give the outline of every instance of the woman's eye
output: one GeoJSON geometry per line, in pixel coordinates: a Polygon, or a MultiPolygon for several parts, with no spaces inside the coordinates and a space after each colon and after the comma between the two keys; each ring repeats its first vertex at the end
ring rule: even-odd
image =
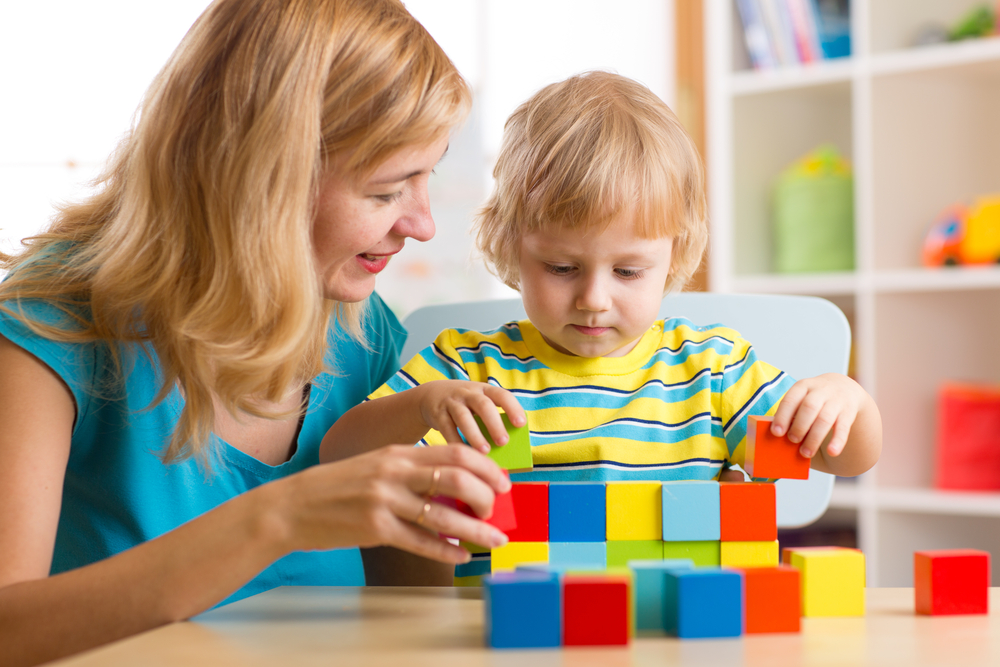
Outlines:
{"type": "Polygon", "coordinates": [[[373,195],[373,198],[383,203],[391,203],[397,199],[400,195],[401,191],[389,194],[385,194],[373,195]]]}
{"type": "Polygon", "coordinates": [[[616,270],[617,275],[621,278],[630,280],[635,279],[641,278],[643,274],[642,270],[633,269],[620,268],[616,270]]]}

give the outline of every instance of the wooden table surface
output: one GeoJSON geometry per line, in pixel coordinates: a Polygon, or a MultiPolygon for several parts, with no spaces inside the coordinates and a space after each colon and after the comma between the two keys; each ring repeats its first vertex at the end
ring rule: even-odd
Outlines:
{"type": "Polygon", "coordinates": [[[924,617],[913,614],[913,589],[868,589],[868,614],[862,618],[803,618],[802,634],[756,635],[724,640],[682,640],[660,636],[639,636],[627,647],[610,647],[496,651],[483,648],[483,611],[480,590],[463,588],[286,588],[276,589],[201,615],[189,622],[173,624],[63,661],[59,665],[117,667],[198,666],[353,665],[407,667],[414,665],[515,667],[597,665],[612,667],[631,665],[758,665],[779,666],[808,665],[902,665],[916,667],[933,665],[1000,666],[1000,588],[991,589],[991,615],[983,616],[924,617]]]}

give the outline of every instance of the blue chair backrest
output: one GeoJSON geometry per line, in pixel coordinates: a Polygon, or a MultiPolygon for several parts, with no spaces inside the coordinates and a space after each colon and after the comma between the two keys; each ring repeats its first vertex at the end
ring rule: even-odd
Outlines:
{"type": "MultiPolygon", "coordinates": [[[[846,318],[839,308],[825,299],[804,296],[697,293],[683,293],[664,297],[660,317],[683,317],[698,325],[723,324],[736,330],[753,344],[759,357],[796,378],[812,377],[827,372],[846,373],[851,347],[851,331],[846,318]]],[[[508,321],[524,319],[525,315],[520,298],[427,306],[414,311],[403,322],[410,334],[400,356],[404,363],[433,342],[438,333],[445,328],[461,328],[484,331],[494,329],[508,321]]],[[[828,506],[834,482],[834,476],[813,470],[809,480],[780,480],[777,484],[777,519],[779,527],[797,527],[809,524],[821,516],[828,506]]]]}

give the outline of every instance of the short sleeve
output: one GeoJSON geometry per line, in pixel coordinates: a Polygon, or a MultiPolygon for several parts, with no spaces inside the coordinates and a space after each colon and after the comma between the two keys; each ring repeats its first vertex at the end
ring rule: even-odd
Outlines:
{"type": "Polygon", "coordinates": [[[32,322],[72,330],[73,322],[71,316],[52,304],[35,299],[17,302],[4,302],[0,310],[0,334],[40,360],[61,378],[72,394],[76,408],[74,431],[86,415],[95,392],[96,374],[103,358],[99,343],[73,343],[56,341],[45,337],[33,330],[27,322],[32,322]]]}
{"type": "Polygon", "coordinates": [[[425,348],[410,360],[391,378],[368,397],[374,399],[395,394],[428,382],[439,380],[470,380],[454,341],[456,330],[443,330],[431,345],[425,348]]]}
{"type": "Polygon", "coordinates": [[[741,337],[736,337],[722,374],[721,401],[721,418],[730,461],[742,467],[744,463],[747,418],[751,415],[773,415],[782,398],[795,381],[790,376],[758,358],[752,345],[741,337]]]}

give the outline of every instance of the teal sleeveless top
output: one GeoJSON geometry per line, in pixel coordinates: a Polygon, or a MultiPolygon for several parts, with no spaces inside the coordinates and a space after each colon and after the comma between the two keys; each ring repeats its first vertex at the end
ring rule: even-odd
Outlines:
{"type": "MultiPolygon", "coordinates": [[[[370,350],[360,345],[335,325],[330,325],[328,363],[336,373],[323,373],[312,381],[308,407],[292,458],[279,466],[269,466],[212,436],[214,446],[208,471],[193,459],[165,466],[158,456],[166,448],[184,402],[177,388],[151,410],[149,406],[162,383],[156,356],[127,345],[124,385],[108,382],[111,370],[106,343],[66,344],[39,337],[10,315],[0,311],[0,334],[40,359],[63,379],[73,394],[76,412],[51,571],[52,575],[96,562],[163,534],[238,495],[267,482],[286,477],[318,463],[318,448],[327,430],[344,412],[362,401],[396,372],[406,332],[377,295],[371,296],[365,329],[370,350]]],[[[296,552],[279,559],[222,603],[227,603],[282,585],[364,585],[365,577],[358,548],[323,551],[296,552]]],[[[22,311],[36,321],[55,325],[66,317],[48,303],[22,302],[22,311]]]]}

